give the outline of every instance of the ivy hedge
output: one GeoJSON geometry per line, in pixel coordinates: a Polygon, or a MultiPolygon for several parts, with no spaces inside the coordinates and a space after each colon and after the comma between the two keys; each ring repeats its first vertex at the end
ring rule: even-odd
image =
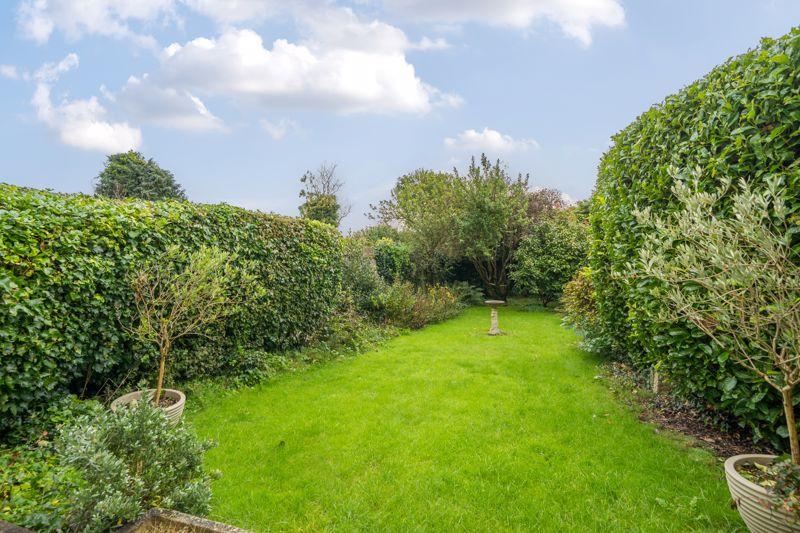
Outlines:
{"type": "Polygon", "coordinates": [[[203,205],[177,201],[154,202],[109,200],[79,195],[64,195],[0,184],[0,352],[3,356],[0,374],[0,435],[24,421],[26,416],[68,393],[90,393],[118,385],[124,378],[153,377],[152,348],[138,345],[124,329],[133,319],[132,294],[126,276],[146,257],[156,256],[172,243],[190,250],[209,244],[233,253],[238,270],[247,270],[255,281],[248,287],[239,287],[238,299],[248,303],[215,330],[213,339],[186,339],[174,353],[175,373],[188,377],[219,372],[236,365],[247,349],[281,350],[304,344],[323,326],[338,301],[341,287],[341,247],[337,230],[317,222],[260,213],[225,205],[203,205]]]}
{"type": "Polygon", "coordinates": [[[719,66],[705,76],[647,111],[613,138],[613,144],[600,162],[596,193],[591,206],[592,243],[590,264],[597,300],[599,327],[592,342],[601,342],[604,352],[642,366],[660,365],[681,393],[696,399],[754,431],[755,436],[780,444],[776,435],[785,435],[779,395],[728,359],[705,335],[687,323],[661,324],[656,317],[662,304],[650,282],[637,277],[634,262],[646,230],[637,225],[632,210],[649,206],[657,213],[672,213],[678,205],[671,193],[670,167],[703,173],[702,187],[712,191],[723,176],[758,183],[773,175],[782,177],[790,194],[789,202],[795,213],[800,212],[800,29],[795,29],[779,39],[764,39],[760,46],[719,66]]]}

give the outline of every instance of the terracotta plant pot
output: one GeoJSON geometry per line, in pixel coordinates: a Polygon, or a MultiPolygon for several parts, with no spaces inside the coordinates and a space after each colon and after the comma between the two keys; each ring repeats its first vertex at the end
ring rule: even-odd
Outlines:
{"type": "Polygon", "coordinates": [[[792,516],[780,510],[775,510],[770,507],[771,496],[767,489],[745,478],[736,470],[737,466],[757,463],[766,465],[771,464],[777,457],[773,455],[751,454],[732,456],[726,460],[724,467],[730,493],[743,520],[751,532],[756,533],[791,532],[800,532],[800,525],[792,521],[792,516]]]}
{"type": "MultiPolygon", "coordinates": [[[[172,389],[162,389],[162,397],[173,398],[177,401],[168,407],[163,408],[168,419],[173,425],[177,424],[181,417],[185,406],[185,395],[180,391],[172,389]]],[[[131,404],[141,400],[143,396],[147,398],[147,401],[151,401],[156,389],[149,389],[145,391],[135,391],[124,395],[114,400],[111,404],[111,410],[115,411],[118,407],[131,404]]]]}

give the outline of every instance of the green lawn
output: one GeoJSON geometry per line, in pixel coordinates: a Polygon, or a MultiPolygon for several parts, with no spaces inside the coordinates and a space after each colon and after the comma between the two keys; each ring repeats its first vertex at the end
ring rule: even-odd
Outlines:
{"type": "Polygon", "coordinates": [[[224,396],[190,417],[200,433],[220,443],[208,456],[208,465],[224,474],[214,483],[213,518],[257,531],[305,530],[425,531],[717,531],[744,530],[738,517],[731,508],[721,468],[706,451],[688,448],[641,423],[596,380],[597,360],[576,348],[574,334],[562,328],[557,314],[502,309],[500,316],[504,337],[487,337],[489,311],[472,308],[457,319],[393,339],[377,351],[282,377],[268,384],[224,396]]]}

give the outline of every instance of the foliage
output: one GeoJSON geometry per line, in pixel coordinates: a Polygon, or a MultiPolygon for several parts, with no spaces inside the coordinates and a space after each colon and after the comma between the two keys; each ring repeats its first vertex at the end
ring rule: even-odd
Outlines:
{"type": "Polygon", "coordinates": [[[420,283],[437,283],[445,280],[452,264],[458,256],[458,246],[454,234],[457,212],[456,182],[454,176],[448,173],[431,171],[420,169],[399,178],[388,199],[373,207],[375,214],[385,227],[391,223],[399,223],[403,228],[411,250],[411,261],[414,271],[414,276],[420,283]]]}
{"type": "Polygon", "coordinates": [[[550,188],[540,188],[528,193],[528,202],[527,213],[529,218],[533,221],[537,222],[549,217],[555,213],[568,207],[560,191],[550,188]]]}
{"type": "Polygon", "coordinates": [[[409,247],[403,243],[394,241],[386,236],[377,240],[373,246],[375,262],[378,272],[385,281],[389,283],[402,280],[407,279],[410,274],[411,268],[411,259],[409,247]]]}
{"type": "Polygon", "coordinates": [[[635,213],[640,224],[652,230],[641,249],[637,267],[643,275],[660,283],[651,290],[665,302],[660,319],[667,326],[675,321],[686,320],[710,338],[729,358],[756,375],[782,394],[793,462],[800,463],[800,447],[794,413],[793,390],[800,381],[800,267],[796,262],[798,258],[790,246],[798,228],[792,226],[785,200],[786,191],[777,177],[767,178],[763,193],[742,180],[738,192],[729,199],[730,207],[727,213],[719,213],[720,200],[728,193],[731,183],[723,180],[721,187],[710,193],[699,191],[700,174],[686,180],[679,176],[671,189],[683,208],[672,216],[660,218],[647,209],[635,213]]]}
{"type": "Polygon", "coordinates": [[[350,206],[341,204],[339,194],[344,183],[336,177],[336,165],[323,163],[316,172],[307,171],[300,179],[303,186],[300,193],[300,198],[305,198],[305,202],[299,208],[302,217],[326,223],[338,228],[342,219],[350,213],[350,206]]]}
{"type": "MultiPolygon", "coordinates": [[[[598,312],[608,343],[600,349],[606,354],[628,358],[638,365],[654,365],[667,356],[675,362],[670,371],[681,392],[731,415],[754,432],[755,438],[767,437],[774,446],[786,441],[775,433],[782,417],[781,399],[747,371],[739,368],[721,348],[709,342],[708,337],[686,319],[665,326],[659,319],[662,298],[651,280],[637,278],[633,262],[651,230],[638,225],[633,210],[649,207],[655,215],[666,216],[681,206],[670,190],[673,180],[668,168],[701,169],[701,190],[715,190],[723,176],[732,179],[734,191],[742,177],[756,186],[774,176],[784,177],[790,212],[797,209],[800,196],[800,167],[796,164],[800,146],[800,29],[795,29],[781,39],[763,39],[761,46],[729,61],[645,113],[613,138],[613,145],[601,160],[596,193],[592,199],[590,264],[597,295],[598,312]]],[[[730,200],[723,197],[719,211],[724,217],[730,200]]]]}
{"type": "Polygon", "coordinates": [[[118,199],[127,198],[136,198],[144,200],[186,199],[185,193],[170,171],[163,169],[152,159],[145,159],[141,153],[133,151],[108,156],[103,170],[96,178],[95,195],[118,199]]]}
{"type": "Polygon", "coordinates": [[[490,296],[506,297],[509,291],[508,270],[517,246],[528,230],[528,178],[521,176],[512,179],[499,162],[493,164],[483,154],[478,162],[473,158],[466,174],[460,174],[455,169],[452,174],[420,170],[400,178],[391,193],[390,199],[381,202],[374,210],[384,223],[399,222],[407,233],[412,250],[412,263],[418,271],[418,278],[429,283],[443,281],[454,262],[464,257],[473,264],[490,296]]]}
{"type": "Polygon", "coordinates": [[[485,299],[482,289],[472,285],[468,282],[464,281],[458,281],[448,285],[448,287],[455,296],[458,301],[465,306],[469,306],[484,305],[485,299]]]}
{"type": "Polygon", "coordinates": [[[139,402],[116,412],[102,410],[77,418],[63,428],[53,443],[43,442],[33,448],[22,446],[0,453],[0,519],[40,531],[106,531],[125,522],[135,521],[153,506],[202,515],[208,512],[211,493],[209,476],[203,471],[203,454],[211,444],[199,442],[185,425],[172,426],[161,409],[154,407],[148,402],[139,402]]]}
{"type": "Polygon", "coordinates": [[[465,176],[456,175],[459,185],[459,206],[457,222],[457,232],[461,253],[473,263],[483,282],[489,296],[506,298],[509,292],[508,271],[518,245],[529,229],[529,220],[527,216],[528,200],[527,196],[528,178],[521,176],[513,180],[501,166],[498,160],[493,166],[483,154],[479,163],[473,159],[465,176]]]}
{"type": "Polygon", "coordinates": [[[373,298],[383,289],[384,284],[383,280],[378,272],[375,260],[364,240],[353,237],[343,238],[342,277],[342,286],[345,292],[349,294],[358,310],[365,313],[371,311],[373,298]]]}
{"type": "Polygon", "coordinates": [[[172,244],[159,257],[148,259],[129,278],[133,290],[137,321],[131,332],[141,341],[156,345],[159,355],[158,375],[153,402],[157,406],[161,397],[167,358],[173,345],[181,338],[196,335],[204,335],[208,327],[235,311],[229,295],[229,285],[233,277],[229,254],[213,247],[203,246],[187,255],[178,247],[172,244]]]}
{"type": "Polygon", "coordinates": [[[49,443],[45,442],[34,447],[22,446],[0,451],[0,520],[25,527],[37,531],[64,531],[66,526],[65,519],[73,504],[69,493],[64,489],[75,489],[82,481],[79,472],[73,469],[62,467],[49,443]]]}
{"type": "Polygon", "coordinates": [[[56,443],[57,453],[62,464],[80,473],[82,483],[65,493],[72,503],[66,517],[69,529],[79,531],[104,531],[123,522],[136,520],[152,507],[160,507],[202,516],[208,512],[211,494],[209,476],[203,471],[203,455],[211,444],[198,442],[186,425],[171,426],[163,411],[147,402],[138,402],[115,412],[105,411],[95,418],[82,417],[63,431],[56,443]]]}
{"type": "Polygon", "coordinates": [[[603,325],[598,316],[596,304],[596,293],[591,277],[591,271],[587,266],[578,271],[571,281],[565,284],[561,301],[564,313],[563,324],[573,329],[581,336],[581,348],[598,353],[602,347],[608,344],[605,337],[609,334],[603,330],[603,325]]]}
{"type": "Polygon", "coordinates": [[[263,214],[225,205],[198,205],[181,202],[114,201],[83,196],[61,195],[0,184],[0,341],[4,378],[0,382],[0,435],[24,424],[28,414],[69,393],[88,394],[138,376],[142,368],[152,368],[151,353],[124,330],[134,324],[135,301],[127,277],[147,258],[156,257],[172,244],[188,254],[202,246],[215,246],[235,256],[236,276],[254,278],[254,284],[233,283],[232,299],[244,304],[218,326],[213,344],[202,338],[181,339],[174,347],[175,360],[207,354],[205,368],[213,369],[235,355],[240,347],[273,351],[299,346],[313,339],[338,303],[341,283],[341,249],[336,231],[316,222],[263,214]]]}
{"type": "Polygon", "coordinates": [[[773,482],[769,490],[772,496],[770,503],[773,508],[784,512],[793,517],[796,522],[800,522],[800,467],[793,461],[788,458],[784,460],[779,460],[768,467],[768,473],[773,482]]]}
{"type": "Polygon", "coordinates": [[[374,314],[383,322],[396,327],[417,329],[434,322],[438,322],[457,315],[461,310],[461,306],[457,297],[448,287],[437,285],[417,288],[408,282],[395,282],[387,287],[373,299],[374,314]]]}
{"type": "Polygon", "coordinates": [[[515,290],[521,294],[537,298],[544,306],[560,298],[564,286],[587,261],[588,245],[588,226],[577,218],[571,211],[557,211],[533,223],[529,235],[523,239],[516,253],[510,276],[515,284],[515,290]]]}

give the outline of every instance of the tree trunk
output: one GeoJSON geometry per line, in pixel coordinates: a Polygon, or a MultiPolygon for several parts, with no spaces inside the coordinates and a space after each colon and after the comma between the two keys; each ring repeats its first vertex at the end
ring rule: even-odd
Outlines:
{"type": "Polygon", "coordinates": [[[794,410],[792,396],[792,387],[786,386],[780,391],[782,392],[785,415],[789,435],[791,454],[793,463],[800,466],[800,445],[798,442],[798,437],[797,428],[795,420],[794,410]]]}
{"type": "Polygon", "coordinates": [[[160,354],[159,370],[158,375],[156,391],[153,400],[154,405],[158,406],[161,396],[162,392],[163,382],[165,371],[165,364],[169,347],[166,345],[162,345],[159,350],[160,354]]]}

